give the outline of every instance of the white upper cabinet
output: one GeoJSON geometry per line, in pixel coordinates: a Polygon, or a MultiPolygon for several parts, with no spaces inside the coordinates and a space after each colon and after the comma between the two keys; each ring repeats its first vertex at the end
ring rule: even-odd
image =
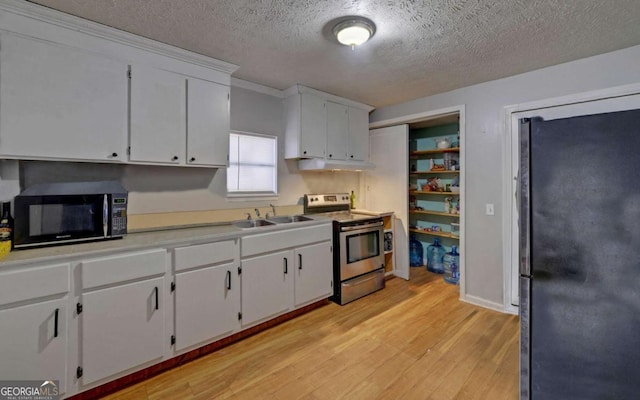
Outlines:
{"type": "Polygon", "coordinates": [[[297,158],[301,159],[316,158],[331,160],[368,161],[369,142],[368,137],[369,113],[373,108],[366,105],[298,85],[285,91],[286,134],[285,149],[285,158],[297,158]]]}
{"type": "Polygon", "coordinates": [[[226,166],[228,149],[230,74],[237,69],[235,65],[134,35],[49,9],[44,12],[36,5],[13,1],[0,7],[2,26],[0,33],[0,158],[61,161],[74,161],[212,167],[226,166]]]}
{"type": "Polygon", "coordinates": [[[285,158],[300,158],[325,157],[327,136],[326,117],[326,103],[324,99],[318,96],[307,93],[301,93],[289,97],[285,100],[286,118],[286,127],[285,158]]]}
{"type": "Polygon", "coordinates": [[[349,133],[349,122],[348,107],[334,102],[326,102],[327,112],[327,147],[326,158],[333,159],[343,160],[347,158],[347,140],[349,133]]]}
{"type": "Polygon", "coordinates": [[[228,86],[189,77],[187,81],[187,157],[186,162],[191,165],[214,166],[221,166],[226,167],[228,162],[229,142],[229,105],[230,91],[228,86]]]}
{"type": "Polygon", "coordinates": [[[24,37],[2,34],[0,38],[0,155],[7,158],[95,161],[106,162],[120,162],[126,160],[127,133],[127,64],[83,50],[24,37]]]}
{"type": "Polygon", "coordinates": [[[131,73],[131,105],[130,160],[134,162],[175,165],[184,165],[225,167],[227,165],[229,144],[229,87],[200,79],[188,78],[179,74],[149,67],[133,66],[131,73]]]}
{"type": "Polygon", "coordinates": [[[348,107],[348,121],[349,129],[347,149],[348,160],[361,161],[369,161],[369,114],[366,110],[354,107],[348,107]]]}
{"type": "Polygon", "coordinates": [[[186,78],[178,74],[153,68],[133,66],[131,72],[131,106],[130,161],[166,164],[179,164],[185,162],[186,148],[186,78]]]}

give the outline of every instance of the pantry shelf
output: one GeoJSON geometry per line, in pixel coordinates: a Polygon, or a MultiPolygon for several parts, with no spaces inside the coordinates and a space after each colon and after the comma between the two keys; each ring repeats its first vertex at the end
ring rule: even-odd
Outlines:
{"type": "Polygon", "coordinates": [[[426,210],[410,210],[409,213],[411,214],[415,214],[432,215],[450,217],[454,218],[458,218],[461,216],[458,214],[454,214],[442,212],[426,210]]]}
{"type": "Polygon", "coordinates": [[[461,152],[459,147],[454,147],[456,148],[436,149],[426,150],[422,150],[414,151],[410,152],[410,157],[413,157],[412,158],[424,155],[430,155],[448,153],[457,153],[461,152]]]}
{"type": "Polygon", "coordinates": [[[446,195],[455,196],[459,195],[459,193],[449,192],[426,191],[420,191],[414,190],[416,191],[409,191],[410,194],[421,194],[440,195],[446,195]]]}
{"type": "Polygon", "coordinates": [[[457,174],[461,171],[457,170],[453,171],[443,170],[434,170],[432,171],[418,171],[410,172],[410,175],[433,174],[457,174]]]}
{"type": "Polygon", "coordinates": [[[409,229],[409,232],[434,236],[448,238],[454,239],[458,240],[460,238],[457,236],[455,236],[448,232],[444,232],[426,231],[419,229],[409,229]]]}

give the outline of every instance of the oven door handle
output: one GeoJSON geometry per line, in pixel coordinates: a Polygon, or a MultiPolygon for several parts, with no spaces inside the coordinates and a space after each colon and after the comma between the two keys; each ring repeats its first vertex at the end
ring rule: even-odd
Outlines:
{"type": "Polygon", "coordinates": [[[362,225],[348,226],[340,227],[340,231],[343,232],[372,228],[379,227],[383,226],[383,223],[384,222],[380,221],[375,223],[362,225]]]}

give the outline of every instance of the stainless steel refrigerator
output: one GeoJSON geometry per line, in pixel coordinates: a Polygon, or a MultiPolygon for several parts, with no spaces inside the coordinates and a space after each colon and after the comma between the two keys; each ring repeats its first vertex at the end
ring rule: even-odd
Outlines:
{"type": "Polygon", "coordinates": [[[520,231],[520,303],[521,333],[520,398],[536,400],[640,399],[640,109],[544,121],[539,117],[520,120],[520,171],[518,196],[520,231]]]}

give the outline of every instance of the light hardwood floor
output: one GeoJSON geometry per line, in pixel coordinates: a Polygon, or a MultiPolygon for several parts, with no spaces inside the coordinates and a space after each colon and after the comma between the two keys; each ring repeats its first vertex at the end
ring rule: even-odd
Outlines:
{"type": "Polygon", "coordinates": [[[441,275],[434,275],[421,268],[411,268],[411,278],[409,282],[397,278],[389,280],[385,289],[343,307],[332,303],[196,360],[113,394],[107,399],[331,399],[401,399],[510,400],[518,398],[518,318],[467,304],[458,300],[458,288],[443,282],[441,275]]]}

